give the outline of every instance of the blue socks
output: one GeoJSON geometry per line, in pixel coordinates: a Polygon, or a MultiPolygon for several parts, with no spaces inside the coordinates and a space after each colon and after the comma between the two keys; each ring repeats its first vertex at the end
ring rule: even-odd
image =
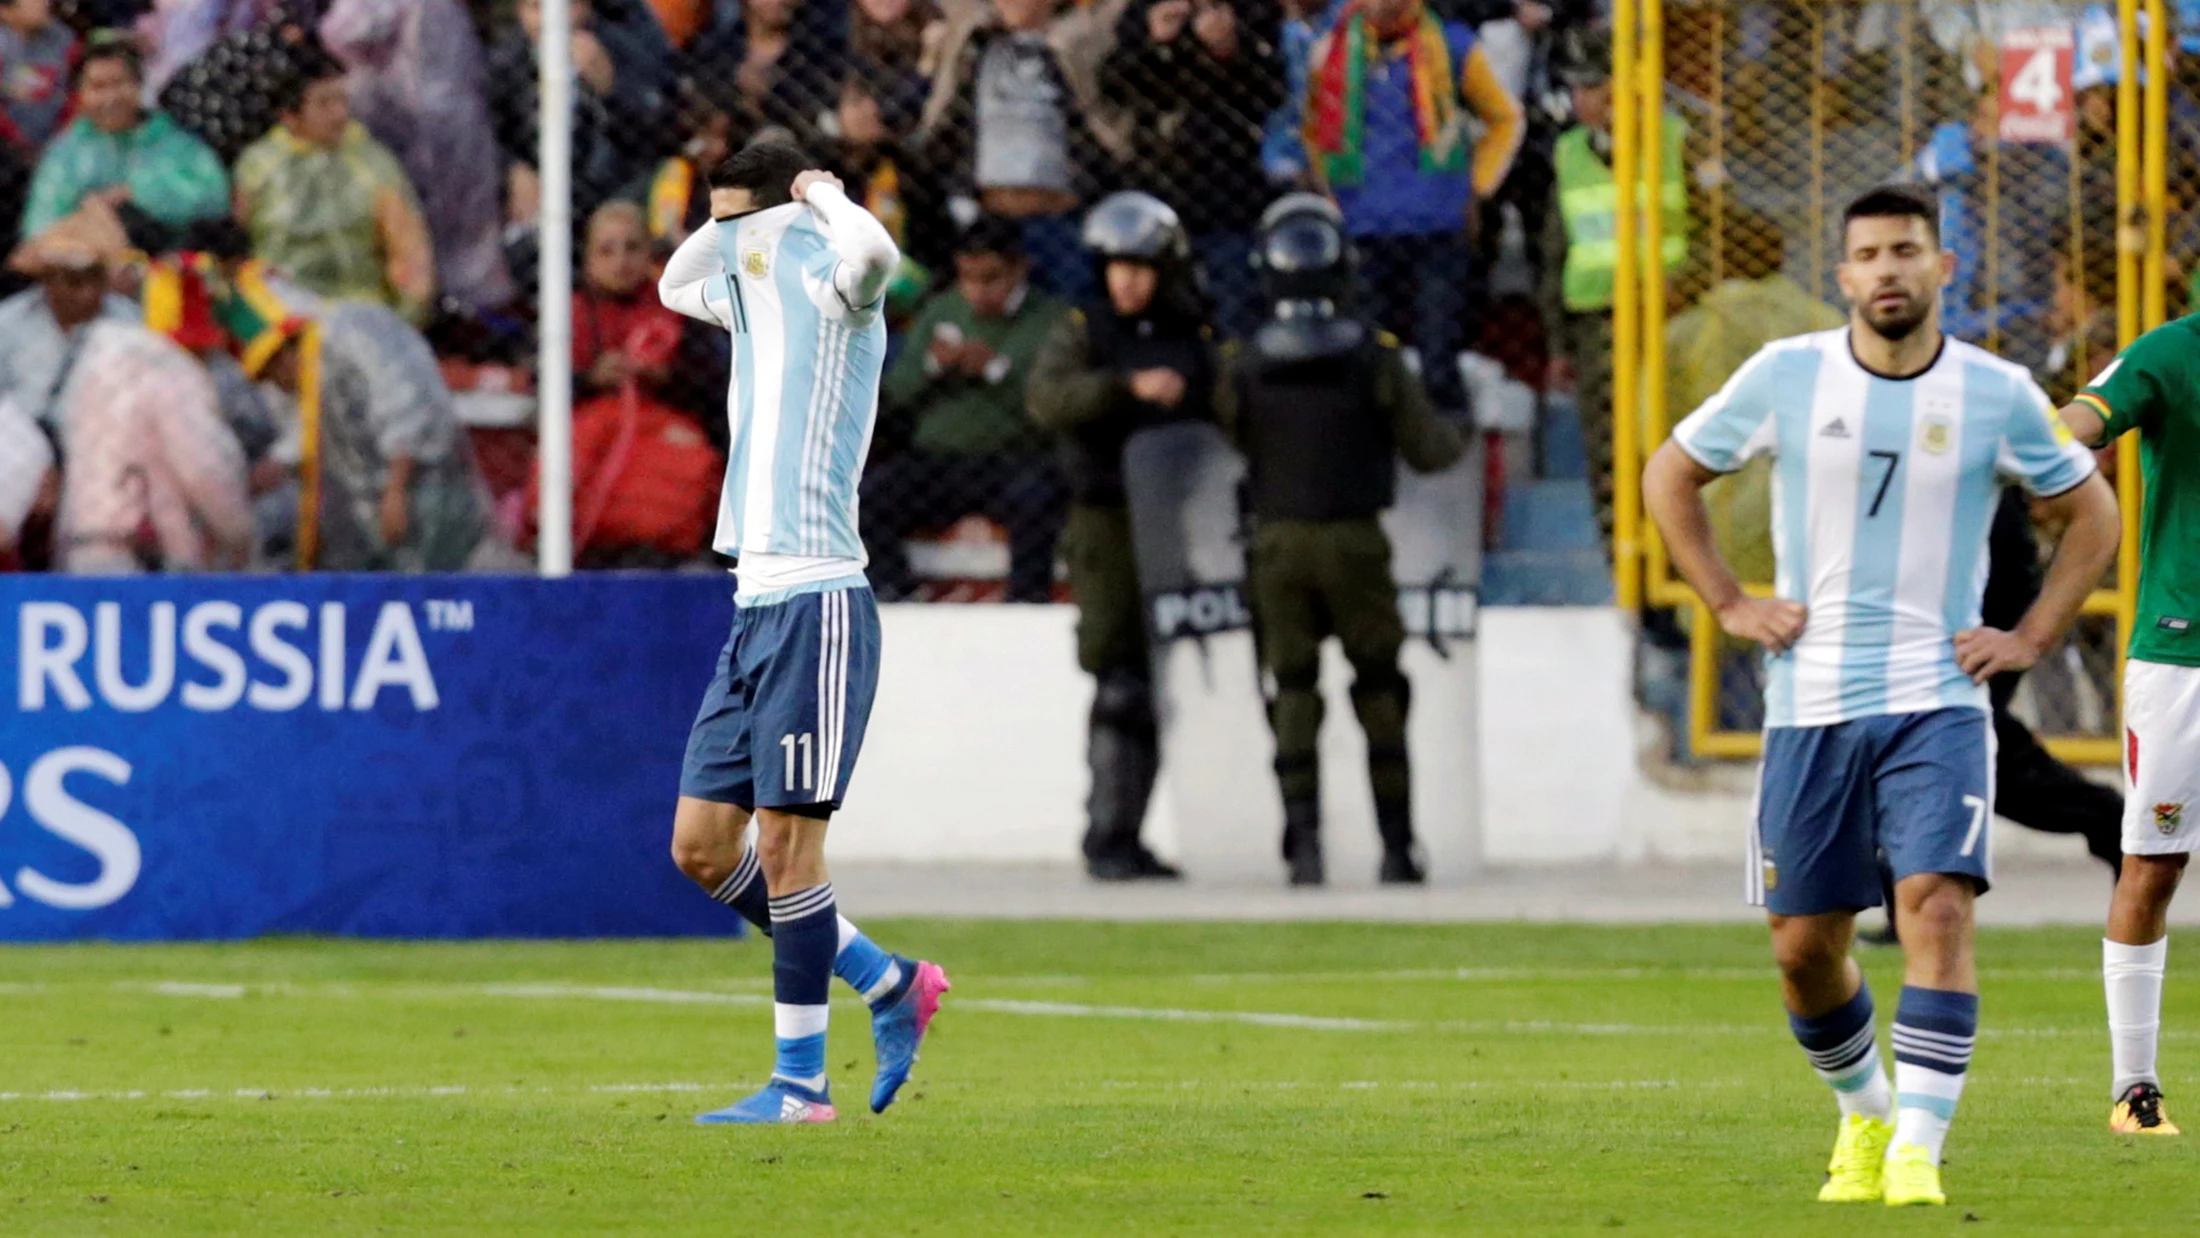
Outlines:
{"type": "Polygon", "coordinates": [[[1858,992],[1843,1006],[1821,1015],[1808,1017],[1789,1014],[1791,1029],[1819,1076],[1834,1088],[1844,1118],[1856,1113],[1883,1122],[1893,1117],[1894,1097],[1880,1063],[1875,1036],[1873,1000],[1868,985],[1860,985],[1858,992]]]}
{"type": "Polygon", "coordinates": [[[711,895],[712,899],[735,910],[745,919],[768,937],[772,934],[767,888],[762,878],[757,852],[754,847],[748,847],[733,872],[711,895]]]}
{"type": "Polygon", "coordinates": [[[826,1086],[825,1052],[829,1007],[827,1002],[834,957],[838,950],[840,929],[831,885],[827,884],[769,899],[774,949],[774,1018],[778,1049],[773,1078],[822,1095],[826,1086]]]}
{"type": "MultiPolygon", "coordinates": [[[[900,998],[913,971],[862,934],[852,922],[838,917],[836,952],[831,971],[864,998],[876,1010],[900,998]]],[[[748,847],[731,875],[710,895],[714,900],[735,910],[767,937],[774,935],[771,906],[755,849],[748,847]]]]}
{"type": "Polygon", "coordinates": [[[875,1011],[898,1000],[913,977],[913,968],[903,966],[902,961],[875,944],[843,916],[838,921],[838,946],[833,968],[834,974],[857,992],[875,1011]]]}
{"type": "Polygon", "coordinates": [[[1897,1060],[1895,1082],[1899,1105],[1894,1146],[1915,1145],[1924,1148],[1936,1165],[1963,1088],[1976,1036],[1979,1002],[1975,994],[1905,986],[1902,991],[1892,1038],[1897,1060]]]}

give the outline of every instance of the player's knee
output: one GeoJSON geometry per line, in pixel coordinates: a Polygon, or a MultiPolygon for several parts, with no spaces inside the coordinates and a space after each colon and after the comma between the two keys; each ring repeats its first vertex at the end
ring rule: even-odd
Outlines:
{"type": "Polygon", "coordinates": [[[1843,966],[1847,953],[1845,943],[1835,935],[1813,931],[1798,925],[1774,934],[1773,943],[1776,964],[1784,976],[1794,979],[1821,976],[1838,970],[1843,966]]]}
{"type": "Polygon", "coordinates": [[[705,888],[714,890],[731,875],[738,861],[738,854],[728,857],[722,854],[723,849],[710,844],[705,840],[676,833],[670,846],[673,861],[683,874],[705,888]]]}
{"type": "Polygon", "coordinates": [[[2161,906],[2169,901],[2179,886],[2189,858],[2183,854],[2159,855],[2126,854],[2119,879],[2120,893],[2149,907],[2161,906]]]}
{"type": "Polygon", "coordinates": [[[1970,890],[1956,878],[1936,884],[1916,897],[1906,900],[1901,931],[1905,941],[1945,942],[1961,938],[1969,933],[1972,921],[1973,896],[1970,890]]]}

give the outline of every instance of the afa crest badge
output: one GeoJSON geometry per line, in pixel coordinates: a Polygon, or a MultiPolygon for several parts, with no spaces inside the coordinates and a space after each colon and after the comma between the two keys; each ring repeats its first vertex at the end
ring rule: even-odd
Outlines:
{"type": "Polygon", "coordinates": [[[769,268],[769,260],[766,252],[762,247],[748,248],[742,253],[742,273],[752,279],[761,280],[767,275],[769,268]]]}
{"type": "Polygon", "coordinates": [[[1935,455],[1945,454],[1953,444],[1954,436],[1952,422],[1946,418],[1928,417],[1921,422],[1920,445],[1924,452],[1935,455]]]}
{"type": "Polygon", "coordinates": [[[2183,804],[2178,802],[2164,802],[2153,805],[2153,816],[2156,827],[2164,835],[2173,834],[2181,827],[2183,804]]]}
{"type": "Polygon", "coordinates": [[[1765,892],[1770,893],[1777,889],[1779,878],[1777,864],[1772,860],[1768,858],[1762,862],[1762,887],[1765,892]]]}

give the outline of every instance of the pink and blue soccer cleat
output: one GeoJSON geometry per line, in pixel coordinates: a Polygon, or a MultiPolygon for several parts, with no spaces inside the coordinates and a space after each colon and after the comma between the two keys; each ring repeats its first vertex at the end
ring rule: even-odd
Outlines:
{"type": "Polygon", "coordinates": [[[951,984],[945,972],[933,962],[901,960],[915,971],[911,983],[897,1000],[873,1013],[873,1032],[878,1068],[870,1103],[873,1113],[883,1113],[894,1101],[900,1088],[907,1082],[927,1030],[951,984]]]}
{"type": "Polygon", "coordinates": [[[823,1123],[835,1121],[837,1113],[826,1092],[807,1089],[775,1077],[759,1092],[731,1106],[697,1116],[696,1123],[704,1125],[721,1124],[823,1123]]]}

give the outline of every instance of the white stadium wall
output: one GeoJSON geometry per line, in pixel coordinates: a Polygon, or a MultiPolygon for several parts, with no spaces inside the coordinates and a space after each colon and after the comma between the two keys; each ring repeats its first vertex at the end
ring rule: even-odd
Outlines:
{"type": "MultiPolygon", "coordinates": [[[[1746,772],[1728,769],[1700,789],[1676,790],[1645,778],[1636,758],[1641,723],[1630,696],[1632,634],[1613,608],[1484,608],[1477,642],[1445,661],[1423,644],[1409,644],[1404,661],[1415,686],[1412,734],[1417,814],[1437,882],[1458,881],[1476,866],[1740,859],[1750,804],[1746,772]]],[[[882,607],[885,649],[882,680],[862,763],[835,831],[836,855],[849,860],[1075,862],[1083,824],[1085,717],[1092,689],[1075,664],[1072,606],[896,606],[882,607]]],[[[1147,838],[1198,876],[1227,879],[1274,876],[1280,818],[1248,641],[1240,634],[1175,647],[1169,675],[1180,688],[1147,838]]],[[[1332,647],[1325,660],[1324,801],[1333,871],[1371,870],[1376,849],[1364,774],[1364,748],[1348,702],[1349,671],[1332,647]]],[[[2007,828],[1996,836],[2002,856],[2083,856],[2077,842],[2007,828]]]]}

